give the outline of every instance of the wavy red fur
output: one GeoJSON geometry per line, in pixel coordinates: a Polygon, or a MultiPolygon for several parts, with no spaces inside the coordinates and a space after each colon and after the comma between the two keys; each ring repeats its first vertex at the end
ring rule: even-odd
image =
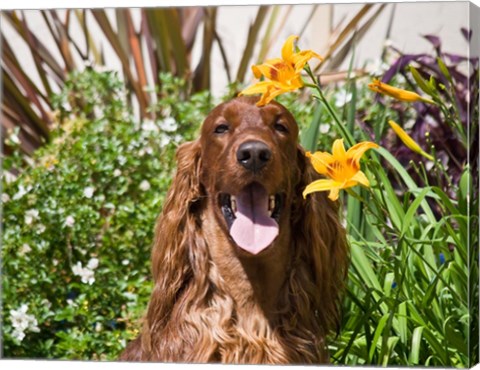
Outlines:
{"type": "Polygon", "coordinates": [[[256,98],[240,97],[216,107],[205,120],[200,139],[182,145],[177,152],[178,168],[157,224],[152,254],[153,288],[141,335],[128,345],[120,359],[131,361],[248,363],[253,364],[316,364],[329,362],[326,339],[331,330],[337,329],[339,321],[339,301],[343,288],[348,262],[348,256],[345,232],[338,219],[337,204],[329,200],[324,193],[316,193],[302,199],[302,190],[317,177],[298,142],[298,127],[292,115],[279,103],[271,103],[264,107],[255,107],[256,98]],[[257,255],[252,255],[240,249],[231,238],[217,197],[221,193],[234,194],[253,181],[259,183],[270,193],[284,193],[284,203],[279,222],[279,235],[269,247],[257,255]],[[248,140],[256,140],[266,144],[271,151],[271,158],[262,170],[253,173],[240,165],[235,155],[240,145],[248,140]],[[228,126],[226,133],[216,133],[216,127],[223,124],[228,126]]]}

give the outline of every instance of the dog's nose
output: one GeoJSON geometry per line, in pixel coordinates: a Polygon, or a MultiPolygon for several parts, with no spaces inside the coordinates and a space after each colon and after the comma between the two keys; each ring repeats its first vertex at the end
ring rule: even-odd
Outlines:
{"type": "Polygon", "coordinates": [[[237,151],[237,161],[244,167],[248,170],[255,172],[261,169],[267,164],[271,157],[271,151],[269,147],[264,143],[260,141],[248,141],[241,144],[237,151]]]}

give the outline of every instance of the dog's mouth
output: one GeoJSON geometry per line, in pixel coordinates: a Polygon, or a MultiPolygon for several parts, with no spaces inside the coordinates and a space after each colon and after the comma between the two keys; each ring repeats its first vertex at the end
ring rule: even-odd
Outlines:
{"type": "Polygon", "coordinates": [[[236,195],[221,193],[219,197],[220,206],[224,217],[228,226],[230,235],[238,246],[244,250],[252,254],[257,254],[268,247],[272,243],[279,233],[279,221],[284,202],[284,195],[280,193],[269,195],[266,189],[261,185],[257,183],[252,183],[244,188],[236,195]]]}

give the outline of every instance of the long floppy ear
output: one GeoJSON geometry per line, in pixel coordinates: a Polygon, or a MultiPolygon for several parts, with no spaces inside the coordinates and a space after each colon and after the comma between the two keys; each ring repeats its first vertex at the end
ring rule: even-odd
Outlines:
{"type": "MultiPolygon", "coordinates": [[[[193,211],[201,197],[202,192],[199,177],[201,164],[200,151],[200,142],[198,140],[182,144],[178,149],[176,154],[177,162],[177,170],[164,203],[163,210],[158,220],[156,225],[154,246],[152,250],[152,271],[155,282],[159,282],[159,279],[166,279],[169,287],[173,281],[169,271],[164,271],[169,268],[169,263],[176,261],[180,261],[187,256],[177,254],[182,254],[186,251],[178,248],[184,244],[183,241],[188,222],[192,217],[193,211]]],[[[177,275],[180,271],[170,271],[177,275]]]]}
{"type": "Polygon", "coordinates": [[[182,145],[177,149],[177,171],[167,195],[162,212],[157,222],[154,243],[152,251],[152,269],[154,285],[144,325],[142,336],[142,345],[145,353],[152,355],[152,351],[158,351],[157,338],[164,329],[170,318],[175,303],[192,278],[195,268],[190,251],[192,243],[201,243],[201,241],[194,241],[195,230],[198,229],[198,216],[202,198],[202,188],[199,178],[201,163],[200,141],[196,140],[182,145]]]}
{"type": "Polygon", "coordinates": [[[299,146],[297,155],[301,178],[296,190],[297,196],[294,230],[302,231],[296,233],[297,251],[310,280],[315,285],[308,288],[309,283],[305,282],[305,290],[310,296],[311,302],[320,320],[322,328],[326,332],[332,329],[338,329],[340,318],[339,304],[345,282],[349,261],[349,256],[345,230],[340,222],[338,204],[329,200],[326,192],[319,192],[307,195],[306,200],[302,196],[302,192],[308,184],[320,177],[314,170],[303,149],[299,146]]]}

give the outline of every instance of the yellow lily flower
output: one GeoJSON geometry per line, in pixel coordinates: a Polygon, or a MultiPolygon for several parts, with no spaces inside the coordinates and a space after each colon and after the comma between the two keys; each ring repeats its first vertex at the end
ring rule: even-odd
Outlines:
{"type": "Polygon", "coordinates": [[[360,169],[360,160],[362,156],[368,149],[376,148],[380,147],[376,143],[370,142],[362,142],[355,145],[346,151],[343,143],[343,139],[336,139],[332,147],[332,154],[325,152],[317,152],[313,154],[307,151],[306,155],[310,160],[315,170],[320,174],[327,176],[330,179],[322,179],[314,181],[306,187],[303,193],[303,197],[313,192],[330,190],[329,197],[333,202],[338,199],[340,189],[345,189],[359,184],[367,187],[371,186],[365,174],[360,169]]]}
{"type": "Polygon", "coordinates": [[[408,102],[412,102],[421,101],[432,104],[436,104],[431,100],[423,97],[414,92],[401,89],[392,86],[384,83],[378,80],[379,79],[374,79],[374,81],[368,85],[369,89],[375,92],[390,96],[396,99],[408,102]]]}
{"type": "Polygon", "coordinates": [[[420,146],[414,141],[412,137],[407,134],[399,125],[392,120],[389,120],[389,124],[394,131],[401,140],[408,148],[417,153],[420,154],[428,159],[433,161],[435,159],[431,155],[422,150],[420,146]]]}
{"type": "Polygon", "coordinates": [[[296,90],[304,86],[301,73],[306,63],[313,58],[322,59],[320,55],[310,50],[306,50],[298,52],[294,52],[294,43],[299,37],[292,34],[286,41],[282,48],[282,58],[269,59],[263,64],[252,66],[252,71],[257,79],[265,76],[266,81],[261,81],[243,90],[239,95],[245,95],[262,94],[261,99],[257,102],[257,106],[262,106],[267,104],[277,96],[287,92],[296,90]]]}

